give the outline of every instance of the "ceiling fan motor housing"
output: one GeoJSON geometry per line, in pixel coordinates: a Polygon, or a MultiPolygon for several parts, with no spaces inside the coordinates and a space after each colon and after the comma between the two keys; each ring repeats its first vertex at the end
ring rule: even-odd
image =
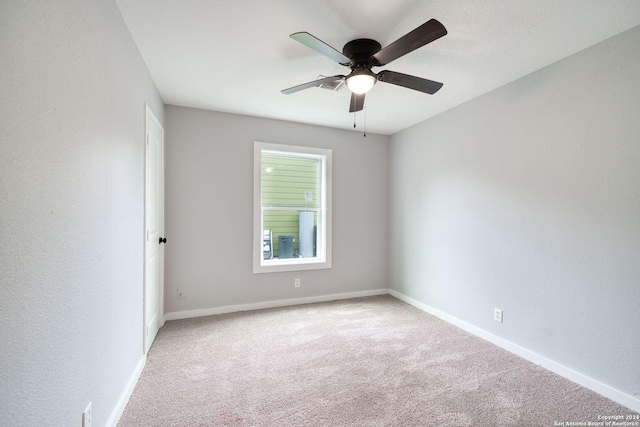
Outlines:
{"type": "Polygon", "coordinates": [[[365,67],[370,68],[375,65],[373,55],[382,49],[380,43],[374,40],[364,38],[362,39],[356,39],[349,42],[343,47],[343,54],[352,60],[352,69],[365,67]]]}

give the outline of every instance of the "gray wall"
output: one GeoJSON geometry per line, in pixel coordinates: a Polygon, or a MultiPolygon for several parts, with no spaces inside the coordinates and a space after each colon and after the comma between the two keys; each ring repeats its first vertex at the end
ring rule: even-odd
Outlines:
{"type": "Polygon", "coordinates": [[[114,2],[99,0],[68,0],[51,2],[3,1],[0,5],[0,212],[0,403],[0,426],[79,426],[85,405],[92,401],[94,426],[105,426],[142,355],[142,321],[144,153],[144,106],[146,101],[163,121],[163,104],[114,2]]]}
{"type": "Polygon", "coordinates": [[[640,26],[628,31],[391,137],[390,147],[390,287],[419,301],[512,342],[635,397],[640,398],[640,130],[640,26]],[[492,321],[493,307],[504,309],[504,324],[492,321]]]}
{"type": "Polygon", "coordinates": [[[388,137],[370,134],[365,139],[361,133],[173,106],[166,106],[166,225],[165,312],[204,309],[233,305],[387,288],[388,224],[388,137]],[[333,265],[331,269],[299,272],[252,274],[253,143],[255,141],[319,147],[333,149],[333,265]],[[186,298],[178,300],[175,293],[178,287],[184,287],[186,298]],[[301,278],[302,286],[294,289],[295,277],[301,278]]]}

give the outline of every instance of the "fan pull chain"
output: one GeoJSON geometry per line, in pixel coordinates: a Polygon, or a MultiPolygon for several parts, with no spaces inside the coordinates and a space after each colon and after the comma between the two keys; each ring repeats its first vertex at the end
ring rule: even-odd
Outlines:
{"type": "Polygon", "coordinates": [[[364,132],[363,137],[364,137],[368,136],[366,134],[366,106],[364,109],[364,132]]]}
{"type": "Polygon", "coordinates": [[[354,112],[354,117],[353,115],[354,119],[354,122],[353,127],[356,128],[356,112],[354,112]]]}

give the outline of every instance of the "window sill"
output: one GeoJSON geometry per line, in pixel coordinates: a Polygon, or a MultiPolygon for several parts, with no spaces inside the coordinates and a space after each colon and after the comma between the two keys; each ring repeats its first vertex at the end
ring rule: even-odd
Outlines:
{"type": "Polygon", "coordinates": [[[331,262],[323,259],[305,258],[288,258],[286,259],[275,259],[259,261],[259,264],[254,264],[253,272],[254,274],[278,272],[299,271],[323,269],[331,268],[331,262]]]}

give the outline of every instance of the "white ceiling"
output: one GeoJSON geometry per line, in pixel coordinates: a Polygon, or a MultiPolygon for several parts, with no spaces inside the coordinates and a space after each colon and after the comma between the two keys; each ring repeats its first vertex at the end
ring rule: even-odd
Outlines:
{"type": "MultiPolygon", "coordinates": [[[[316,79],[320,75],[348,74],[349,70],[290,38],[293,32],[307,31],[340,51],[345,43],[356,38],[374,38],[384,47],[431,18],[439,20],[448,30],[447,35],[375,71],[386,69],[442,82],[444,86],[437,94],[431,95],[379,82],[366,96],[366,127],[370,133],[392,134],[532,72],[621,32],[640,24],[640,0],[270,0],[115,0],[165,103],[353,130],[354,115],[348,113],[350,93],[346,88],[338,92],[314,88],[288,95],[281,94],[280,90],[316,79]]],[[[357,113],[358,130],[362,129],[364,113],[357,113]]]]}

